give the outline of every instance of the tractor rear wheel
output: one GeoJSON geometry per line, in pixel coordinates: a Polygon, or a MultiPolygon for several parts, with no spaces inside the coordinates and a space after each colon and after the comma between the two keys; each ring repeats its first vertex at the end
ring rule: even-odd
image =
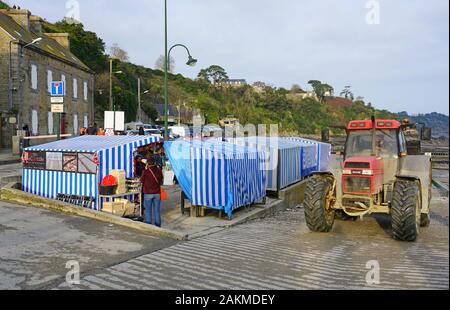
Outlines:
{"type": "Polygon", "coordinates": [[[420,188],[416,181],[400,180],[395,183],[391,208],[392,229],[394,238],[403,241],[414,241],[418,238],[421,221],[421,209],[420,188]]]}
{"type": "Polygon", "coordinates": [[[310,230],[316,232],[330,232],[333,227],[335,216],[335,211],[332,207],[334,203],[334,193],[332,193],[332,182],[329,177],[323,176],[314,176],[309,180],[306,188],[304,205],[306,222],[310,230]]]}

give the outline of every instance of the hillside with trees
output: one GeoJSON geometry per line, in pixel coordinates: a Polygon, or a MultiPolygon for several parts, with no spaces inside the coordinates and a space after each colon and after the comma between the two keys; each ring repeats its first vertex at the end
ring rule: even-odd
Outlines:
{"type": "Polygon", "coordinates": [[[449,138],[449,116],[435,112],[426,114],[413,115],[413,116],[409,115],[406,111],[398,113],[398,117],[402,119],[408,118],[412,120],[413,122],[425,124],[426,127],[432,128],[432,136],[438,138],[442,137],[449,138]]]}
{"type": "MultiPolygon", "coordinates": [[[[228,77],[225,67],[215,64],[199,70],[198,76],[194,81],[179,74],[169,73],[170,103],[174,105],[182,104],[188,109],[201,109],[208,123],[217,124],[220,119],[231,115],[239,119],[242,124],[279,124],[281,131],[285,133],[316,134],[326,127],[333,131],[342,133],[337,127],[343,127],[350,119],[367,119],[373,115],[384,118],[394,117],[393,113],[383,110],[378,110],[367,104],[360,98],[355,100],[351,107],[341,108],[327,105],[325,98],[334,94],[335,90],[331,85],[315,80],[308,82],[314,89],[317,96],[305,98],[300,95],[304,92],[298,84],[291,90],[266,85],[260,82],[257,87],[247,85],[240,87],[228,87],[223,83],[228,77]]],[[[114,71],[121,71],[121,74],[114,74],[113,95],[117,110],[125,110],[127,122],[136,120],[137,112],[137,79],[141,78],[141,89],[147,93],[142,96],[142,109],[152,120],[158,117],[154,104],[163,103],[164,73],[160,70],[164,57],[156,60],[156,66],[160,69],[152,69],[130,63],[128,59],[128,54],[116,44],[108,49],[103,41],[96,33],[85,30],[83,24],[64,20],[54,24],[45,23],[44,32],[69,32],[72,52],[96,73],[95,91],[95,105],[96,119],[101,122],[103,111],[109,109],[109,57],[113,58],[114,71]]],[[[353,100],[350,89],[346,88],[341,94],[353,100]]]]}

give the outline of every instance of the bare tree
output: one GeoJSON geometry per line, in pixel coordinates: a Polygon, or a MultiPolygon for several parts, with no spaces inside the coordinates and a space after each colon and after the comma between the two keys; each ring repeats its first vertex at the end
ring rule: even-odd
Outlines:
{"type": "Polygon", "coordinates": [[[301,85],[295,84],[291,87],[290,93],[291,92],[293,94],[300,93],[304,92],[303,91],[301,87],[299,86],[301,85]]]}
{"type": "Polygon", "coordinates": [[[119,60],[123,62],[127,62],[129,61],[129,57],[127,52],[125,50],[121,49],[117,43],[114,43],[110,48],[110,54],[112,58],[119,60]]]}
{"type": "MultiPolygon", "coordinates": [[[[162,70],[160,71],[165,71],[165,58],[162,54],[157,60],[155,64],[155,69],[162,70]]],[[[175,61],[173,57],[170,57],[169,65],[169,69],[168,71],[172,73],[174,71],[175,65],[175,61]]]]}

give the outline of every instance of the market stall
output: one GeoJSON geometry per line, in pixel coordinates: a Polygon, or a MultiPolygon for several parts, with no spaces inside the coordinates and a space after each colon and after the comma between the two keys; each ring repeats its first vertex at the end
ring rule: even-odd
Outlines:
{"type": "Polygon", "coordinates": [[[77,201],[91,200],[90,205],[82,205],[96,210],[101,210],[102,206],[99,202],[99,185],[102,179],[113,171],[123,173],[126,178],[134,178],[134,156],[138,149],[158,143],[160,138],[148,136],[129,137],[125,136],[83,136],[77,138],[62,140],[38,146],[25,148],[23,158],[22,187],[23,191],[50,199],[57,199],[64,197],[77,201]]]}
{"type": "Polygon", "coordinates": [[[330,165],[332,145],[330,144],[317,141],[308,139],[306,139],[299,137],[288,137],[286,138],[282,138],[282,139],[290,141],[295,141],[307,144],[314,145],[316,148],[317,159],[318,165],[318,171],[322,171],[322,172],[330,170],[329,169],[329,165],[330,165]]]}
{"type": "Polygon", "coordinates": [[[179,183],[187,197],[193,206],[201,206],[224,211],[231,219],[233,211],[241,207],[260,202],[266,197],[265,181],[266,177],[264,168],[265,162],[265,153],[254,148],[242,147],[215,140],[205,141],[196,141],[178,140],[173,142],[165,142],[165,149],[179,183]]]}
{"type": "Polygon", "coordinates": [[[267,178],[266,185],[267,190],[275,192],[288,187],[302,180],[318,169],[319,162],[316,153],[316,148],[313,144],[303,142],[274,137],[245,137],[239,138],[226,139],[229,143],[256,148],[263,151],[267,154],[266,169],[267,178]]]}

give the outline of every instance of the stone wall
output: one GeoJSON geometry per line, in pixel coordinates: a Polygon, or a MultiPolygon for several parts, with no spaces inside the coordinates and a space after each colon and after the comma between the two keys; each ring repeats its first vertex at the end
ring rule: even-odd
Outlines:
{"type": "MultiPolygon", "coordinates": [[[[13,105],[19,112],[18,120],[20,128],[26,123],[32,131],[32,111],[36,110],[38,117],[38,132],[34,135],[46,135],[50,134],[48,124],[49,118],[48,114],[51,110],[50,97],[47,80],[48,70],[52,70],[52,81],[60,81],[64,74],[66,78],[65,115],[63,128],[66,133],[74,134],[74,115],[77,115],[78,124],[77,128],[83,127],[85,123],[84,119],[86,115],[88,124],[92,118],[93,81],[94,77],[91,73],[42,53],[32,48],[25,49],[23,57],[20,56],[20,48],[13,43],[12,97],[13,105]],[[32,65],[37,65],[38,81],[37,90],[32,89],[31,70],[32,65]],[[77,93],[77,98],[74,98],[73,87],[73,80],[75,76],[78,82],[77,93]],[[87,100],[84,99],[84,82],[87,82],[88,90],[87,100]]],[[[8,98],[9,72],[9,38],[0,33],[0,108],[3,118],[0,143],[0,147],[10,147],[13,130],[11,125],[7,124],[8,114],[11,110],[8,98]]],[[[53,135],[57,129],[57,117],[53,113],[53,135]]]]}

